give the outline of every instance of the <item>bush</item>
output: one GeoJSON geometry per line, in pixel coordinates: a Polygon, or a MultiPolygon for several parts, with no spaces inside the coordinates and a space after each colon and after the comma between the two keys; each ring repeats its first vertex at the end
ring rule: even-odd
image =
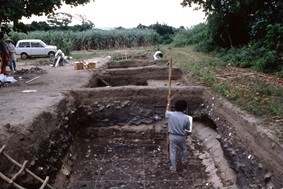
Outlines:
{"type": "Polygon", "coordinates": [[[190,44],[190,33],[188,31],[184,30],[183,30],[179,32],[174,36],[173,41],[174,48],[175,47],[184,47],[190,44]]]}
{"type": "Polygon", "coordinates": [[[176,47],[183,47],[189,45],[201,43],[206,36],[206,32],[207,28],[205,24],[199,24],[188,30],[179,30],[175,35],[173,39],[173,45],[176,47]]]}
{"type": "Polygon", "coordinates": [[[195,50],[202,52],[207,52],[205,53],[211,52],[216,49],[216,47],[212,40],[207,38],[204,39],[196,45],[195,50]]]}
{"type": "Polygon", "coordinates": [[[248,46],[244,46],[239,48],[221,49],[215,49],[213,52],[224,61],[231,64],[231,65],[244,68],[251,68],[257,71],[268,73],[272,73],[278,71],[280,71],[280,64],[278,64],[277,57],[277,52],[267,47],[261,42],[253,42],[248,46]]]}
{"type": "Polygon", "coordinates": [[[263,72],[270,73],[277,69],[276,58],[276,51],[274,51],[263,48],[262,53],[254,62],[253,66],[252,66],[255,70],[263,72]]]}

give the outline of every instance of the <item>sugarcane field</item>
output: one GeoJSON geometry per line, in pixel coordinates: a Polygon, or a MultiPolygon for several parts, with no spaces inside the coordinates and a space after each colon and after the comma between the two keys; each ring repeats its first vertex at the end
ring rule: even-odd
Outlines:
{"type": "MultiPolygon", "coordinates": [[[[139,188],[143,189],[158,188],[163,189],[176,188],[209,189],[214,188],[239,189],[243,188],[278,189],[283,188],[283,155],[282,144],[266,127],[264,122],[242,110],[224,98],[214,93],[210,89],[199,82],[187,71],[180,68],[170,53],[178,50],[170,47],[161,59],[154,60],[155,49],[145,50],[141,48],[137,50],[125,49],[113,51],[111,55],[106,51],[100,54],[93,53],[95,50],[85,52],[93,55],[77,60],[70,60],[62,65],[53,66],[49,58],[35,58],[24,60],[18,57],[17,72],[8,74],[17,82],[1,82],[0,145],[0,188],[6,189],[15,188],[87,189],[118,188],[139,188]],[[182,162],[177,149],[177,173],[170,172],[170,161],[168,155],[168,121],[165,116],[168,92],[173,95],[172,110],[176,99],[185,99],[188,104],[186,114],[192,116],[192,132],[186,136],[186,146],[188,150],[187,162],[182,162]]],[[[282,132],[282,120],[271,122],[282,132]]]]}

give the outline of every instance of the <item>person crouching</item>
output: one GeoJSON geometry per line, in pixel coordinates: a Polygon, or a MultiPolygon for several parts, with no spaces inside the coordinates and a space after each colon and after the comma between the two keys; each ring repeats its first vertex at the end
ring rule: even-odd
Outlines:
{"type": "Polygon", "coordinates": [[[59,66],[63,66],[64,65],[65,55],[62,51],[62,50],[58,48],[57,53],[56,51],[55,57],[53,61],[52,67],[57,67],[59,64],[59,66]]]}

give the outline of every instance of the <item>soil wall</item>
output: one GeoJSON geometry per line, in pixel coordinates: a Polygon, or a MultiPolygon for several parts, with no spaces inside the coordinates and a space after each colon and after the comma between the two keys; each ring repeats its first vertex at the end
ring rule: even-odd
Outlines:
{"type": "Polygon", "coordinates": [[[204,115],[207,115],[213,121],[217,128],[219,134],[218,139],[222,146],[222,148],[230,165],[238,174],[237,185],[241,188],[259,188],[267,186],[278,188],[282,188],[283,184],[283,151],[281,146],[264,132],[261,127],[261,123],[256,119],[250,116],[245,112],[241,111],[228,102],[205,91],[203,94],[203,99],[205,104],[204,115]]]}

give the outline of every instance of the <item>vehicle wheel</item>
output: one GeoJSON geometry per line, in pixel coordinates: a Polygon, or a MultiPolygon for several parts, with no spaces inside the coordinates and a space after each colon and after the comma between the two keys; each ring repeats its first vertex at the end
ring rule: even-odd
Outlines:
{"type": "Polygon", "coordinates": [[[21,58],[23,59],[27,59],[28,58],[28,54],[26,53],[21,53],[21,58]]]}
{"type": "Polygon", "coordinates": [[[52,51],[48,53],[48,55],[50,58],[54,58],[55,56],[55,52],[52,52],[52,51]]]}

